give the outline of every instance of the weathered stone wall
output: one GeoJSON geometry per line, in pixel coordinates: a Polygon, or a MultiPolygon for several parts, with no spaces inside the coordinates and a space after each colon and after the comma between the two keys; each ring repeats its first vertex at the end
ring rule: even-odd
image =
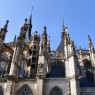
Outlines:
{"type": "Polygon", "coordinates": [[[33,95],[37,95],[37,82],[35,80],[29,79],[31,80],[24,80],[18,83],[16,83],[15,87],[15,91],[13,95],[15,95],[15,94],[23,85],[27,84],[32,91],[33,95]]]}
{"type": "Polygon", "coordinates": [[[6,82],[1,81],[0,84],[1,89],[2,88],[4,95],[5,95],[6,87],[6,82]]]}
{"type": "Polygon", "coordinates": [[[48,79],[44,79],[43,91],[43,95],[49,95],[50,91],[55,87],[56,87],[60,88],[63,94],[64,95],[69,95],[70,91],[69,93],[69,80],[65,78],[46,78],[48,79]]]}

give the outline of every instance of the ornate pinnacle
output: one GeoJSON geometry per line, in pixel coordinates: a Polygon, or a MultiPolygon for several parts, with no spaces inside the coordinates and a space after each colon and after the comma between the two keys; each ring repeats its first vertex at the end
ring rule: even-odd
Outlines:
{"type": "Polygon", "coordinates": [[[44,26],[43,34],[41,35],[46,35],[47,36],[46,30],[46,26],[44,26]]]}
{"type": "Polygon", "coordinates": [[[25,24],[27,24],[27,17],[25,20],[25,24]]]}
{"type": "Polygon", "coordinates": [[[7,32],[7,28],[8,26],[9,20],[7,20],[5,25],[4,28],[7,32]]]}
{"type": "Polygon", "coordinates": [[[90,36],[88,34],[88,43],[91,44],[92,44],[92,42],[90,36]]]}
{"type": "Polygon", "coordinates": [[[44,31],[46,31],[46,26],[44,26],[44,31]]]}

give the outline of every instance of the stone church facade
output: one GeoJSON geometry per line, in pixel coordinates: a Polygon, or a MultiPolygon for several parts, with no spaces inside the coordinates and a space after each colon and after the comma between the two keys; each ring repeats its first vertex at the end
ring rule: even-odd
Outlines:
{"type": "Polygon", "coordinates": [[[67,27],[64,26],[64,22],[63,25],[61,35],[61,41],[58,47],[55,51],[52,51],[50,47],[50,39],[47,33],[46,27],[44,27],[41,37],[37,31],[36,31],[31,34],[32,27],[32,23],[31,16],[30,16],[29,20],[25,19],[25,22],[22,27],[21,27],[19,36],[16,39],[16,35],[13,42],[5,43],[5,37],[8,31],[7,29],[8,27],[8,22],[10,21],[7,21],[3,28],[0,29],[0,95],[95,95],[95,53],[93,45],[90,36],[88,36],[88,41],[89,49],[87,50],[81,49],[76,49],[74,43],[70,38],[67,27]]]}

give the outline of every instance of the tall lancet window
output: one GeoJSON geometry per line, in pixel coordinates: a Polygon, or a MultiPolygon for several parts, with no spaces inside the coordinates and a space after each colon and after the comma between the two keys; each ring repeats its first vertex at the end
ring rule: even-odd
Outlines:
{"type": "Polygon", "coordinates": [[[23,77],[24,75],[24,61],[22,61],[21,66],[20,77],[23,77]]]}
{"type": "Polygon", "coordinates": [[[25,85],[20,88],[22,89],[18,89],[20,90],[14,95],[33,95],[31,89],[26,85],[25,85]]]}
{"type": "Polygon", "coordinates": [[[3,95],[3,90],[1,86],[0,89],[0,95],[3,95]]]}
{"type": "Polygon", "coordinates": [[[8,66],[4,63],[6,62],[1,61],[3,62],[0,62],[0,76],[2,76],[3,78],[4,74],[7,74],[7,70],[8,66]]]}
{"type": "Polygon", "coordinates": [[[22,60],[20,73],[20,77],[28,78],[29,76],[27,63],[25,60],[22,60]]]}
{"type": "Polygon", "coordinates": [[[51,91],[49,95],[63,95],[61,89],[57,87],[54,87],[51,91]]]}

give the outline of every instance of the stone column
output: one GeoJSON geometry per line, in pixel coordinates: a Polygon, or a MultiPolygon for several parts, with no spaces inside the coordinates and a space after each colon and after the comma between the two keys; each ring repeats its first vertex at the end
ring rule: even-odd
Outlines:
{"type": "Polygon", "coordinates": [[[70,95],[80,95],[79,88],[78,74],[78,67],[77,69],[78,60],[75,49],[74,44],[73,40],[72,42],[71,40],[70,48],[70,52],[68,58],[69,61],[68,64],[69,77],[70,87],[70,95]]]}
{"type": "Polygon", "coordinates": [[[39,79],[38,77],[37,82],[37,95],[43,95],[43,79],[39,79]]]}
{"type": "Polygon", "coordinates": [[[15,82],[8,80],[7,81],[6,90],[4,95],[14,95],[15,82]]]}
{"type": "Polygon", "coordinates": [[[72,55],[69,59],[69,64],[68,62],[69,67],[68,65],[69,70],[69,74],[70,84],[70,90],[71,94],[69,95],[79,95],[78,92],[77,83],[76,76],[76,72],[78,72],[74,69],[76,68],[75,63],[76,65],[74,57],[72,55]]]}

